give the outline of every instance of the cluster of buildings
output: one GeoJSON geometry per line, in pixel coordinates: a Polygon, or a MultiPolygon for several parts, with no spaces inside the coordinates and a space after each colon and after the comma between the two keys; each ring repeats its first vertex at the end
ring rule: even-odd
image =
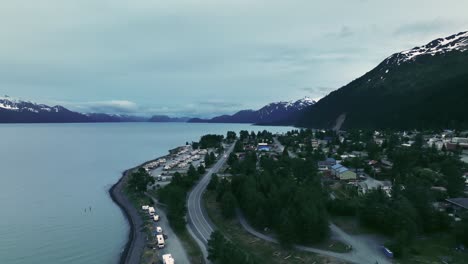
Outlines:
{"type": "Polygon", "coordinates": [[[326,160],[318,162],[318,167],[319,171],[326,172],[330,173],[332,177],[333,176],[340,180],[356,180],[358,177],[356,172],[338,163],[337,162],[334,158],[327,158],[326,160]]]}
{"type": "Polygon", "coordinates": [[[165,165],[163,169],[166,170],[170,170],[176,168],[180,168],[182,169],[187,167],[191,163],[199,160],[203,157],[208,153],[208,150],[204,149],[198,149],[194,150],[189,146],[179,147],[179,151],[174,154],[173,155],[174,159],[170,162],[165,165]]]}
{"type": "Polygon", "coordinates": [[[340,164],[337,164],[331,167],[331,169],[332,175],[341,180],[356,180],[357,178],[357,174],[348,168],[340,164]]]}
{"type": "MultiPolygon", "coordinates": [[[[338,163],[334,158],[328,158],[325,160],[318,162],[318,168],[321,172],[341,181],[346,181],[353,185],[357,187],[360,194],[364,194],[368,191],[374,189],[381,188],[389,196],[391,196],[391,191],[392,185],[390,181],[380,181],[372,178],[364,173],[362,169],[352,169],[342,165],[338,163]]],[[[372,165],[376,166],[380,163],[377,161],[369,161],[372,165]]]]}
{"type": "Polygon", "coordinates": [[[160,166],[165,164],[167,160],[165,158],[161,158],[159,159],[151,162],[144,165],[143,168],[148,172],[160,166]]]}
{"type": "MultiPolygon", "coordinates": [[[[444,130],[443,132],[429,135],[424,135],[423,138],[428,147],[434,146],[436,149],[441,150],[444,148],[449,151],[454,151],[458,148],[464,149],[468,149],[468,132],[463,132],[457,135],[451,130],[444,130]]],[[[400,144],[403,146],[408,147],[412,146],[415,142],[415,136],[417,133],[402,132],[398,135],[402,138],[408,139],[404,142],[400,144]]],[[[378,144],[378,145],[382,145],[385,139],[382,137],[380,132],[376,131],[374,134],[374,142],[378,144]]]]}
{"type": "Polygon", "coordinates": [[[257,151],[262,151],[269,152],[271,148],[269,144],[267,143],[258,143],[257,147],[257,151]]]}

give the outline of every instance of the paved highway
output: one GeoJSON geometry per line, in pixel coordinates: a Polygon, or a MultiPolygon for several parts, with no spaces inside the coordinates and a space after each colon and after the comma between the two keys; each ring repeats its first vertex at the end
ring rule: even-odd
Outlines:
{"type": "Polygon", "coordinates": [[[211,178],[212,174],[218,172],[220,168],[224,165],[229,155],[233,150],[235,143],[228,148],[228,150],[218,160],[207,172],[200,180],[197,185],[193,188],[188,197],[187,207],[188,217],[188,225],[190,233],[196,237],[194,237],[200,245],[206,260],[208,255],[207,250],[207,244],[212,232],[214,231],[215,227],[209,218],[202,203],[202,197],[205,190],[211,178]]]}

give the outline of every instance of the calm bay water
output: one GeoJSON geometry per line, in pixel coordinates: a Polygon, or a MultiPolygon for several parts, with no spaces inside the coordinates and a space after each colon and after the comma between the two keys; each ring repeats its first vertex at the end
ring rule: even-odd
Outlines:
{"type": "Polygon", "coordinates": [[[138,123],[115,123],[111,124],[2,124],[0,128],[0,264],[84,263],[117,263],[120,253],[125,245],[128,233],[128,225],[120,209],[113,203],[108,194],[108,190],[120,177],[122,171],[152,158],[167,154],[167,150],[189,141],[198,140],[201,135],[208,133],[225,134],[227,130],[237,131],[244,129],[256,131],[266,129],[273,132],[288,131],[288,127],[260,127],[236,124],[138,123]]]}

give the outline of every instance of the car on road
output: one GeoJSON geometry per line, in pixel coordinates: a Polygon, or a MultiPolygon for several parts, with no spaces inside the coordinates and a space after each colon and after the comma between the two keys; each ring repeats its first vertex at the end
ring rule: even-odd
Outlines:
{"type": "Polygon", "coordinates": [[[157,226],[156,229],[157,233],[162,233],[162,228],[159,226],[157,226]]]}

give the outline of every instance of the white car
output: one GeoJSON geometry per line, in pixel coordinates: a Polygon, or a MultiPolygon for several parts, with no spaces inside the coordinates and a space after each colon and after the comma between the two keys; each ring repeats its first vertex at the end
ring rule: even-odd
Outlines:
{"type": "Polygon", "coordinates": [[[156,229],[157,233],[162,233],[162,228],[159,226],[157,226],[156,229]]]}

